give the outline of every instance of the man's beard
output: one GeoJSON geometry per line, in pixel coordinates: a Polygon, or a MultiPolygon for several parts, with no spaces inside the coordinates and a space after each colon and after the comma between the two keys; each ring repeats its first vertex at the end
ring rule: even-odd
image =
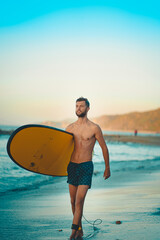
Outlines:
{"type": "Polygon", "coordinates": [[[85,116],[87,112],[87,110],[86,110],[80,114],[77,114],[77,111],[76,114],[77,116],[82,118],[85,117],[85,116]]]}

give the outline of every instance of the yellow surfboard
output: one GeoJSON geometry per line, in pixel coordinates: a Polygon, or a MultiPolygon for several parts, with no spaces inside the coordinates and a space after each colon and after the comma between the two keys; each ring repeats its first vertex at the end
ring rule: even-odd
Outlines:
{"type": "Polygon", "coordinates": [[[34,172],[47,175],[56,176],[67,176],[67,167],[72,153],[74,148],[73,134],[63,130],[47,126],[35,124],[30,124],[19,127],[15,130],[10,137],[7,144],[7,150],[8,154],[13,161],[20,166],[25,169],[34,172]]]}

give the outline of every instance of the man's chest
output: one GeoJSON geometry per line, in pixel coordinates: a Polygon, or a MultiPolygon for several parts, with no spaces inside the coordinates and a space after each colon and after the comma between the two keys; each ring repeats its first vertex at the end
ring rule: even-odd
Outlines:
{"type": "Polygon", "coordinates": [[[95,136],[94,132],[88,129],[74,129],[73,132],[75,140],[81,140],[88,141],[92,140],[95,136]]]}

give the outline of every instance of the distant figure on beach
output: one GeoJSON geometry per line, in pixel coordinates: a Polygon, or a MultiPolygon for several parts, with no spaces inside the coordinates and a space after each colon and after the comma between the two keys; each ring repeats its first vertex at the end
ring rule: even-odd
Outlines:
{"type": "Polygon", "coordinates": [[[134,131],[134,134],[136,137],[138,132],[136,128],[134,131]]]}
{"type": "Polygon", "coordinates": [[[110,177],[109,152],[103,136],[101,128],[96,124],[91,121],[87,118],[87,114],[90,108],[90,104],[87,98],[80,97],[76,101],[76,112],[75,112],[78,117],[77,121],[74,122],[68,126],[67,126],[66,130],[74,135],[74,150],[71,156],[71,158],[67,168],[68,175],[67,182],[69,185],[69,190],[73,215],[73,222],[71,228],[72,232],[69,240],[82,238],[83,234],[82,223],[83,208],[85,197],[88,191],[91,187],[93,171],[94,168],[92,160],[92,154],[93,150],[96,140],[97,140],[102,150],[105,163],[105,168],[103,177],[106,179],[110,177]]]}

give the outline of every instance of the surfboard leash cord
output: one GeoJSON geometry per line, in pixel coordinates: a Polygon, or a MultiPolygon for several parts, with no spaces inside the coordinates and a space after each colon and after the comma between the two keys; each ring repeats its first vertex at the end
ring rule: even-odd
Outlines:
{"type": "Polygon", "coordinates": [[[88,221],[84,216],[83,214],[83,217],[86,221],[87,222],[93,226],[93,233],[89,234],[85,237],[84,238],[84,239],[88,239],[94,236],[96,232],[95,226],[101,224],[102,223],[102,219],[96,219],[92,222],[88,221]]]}

